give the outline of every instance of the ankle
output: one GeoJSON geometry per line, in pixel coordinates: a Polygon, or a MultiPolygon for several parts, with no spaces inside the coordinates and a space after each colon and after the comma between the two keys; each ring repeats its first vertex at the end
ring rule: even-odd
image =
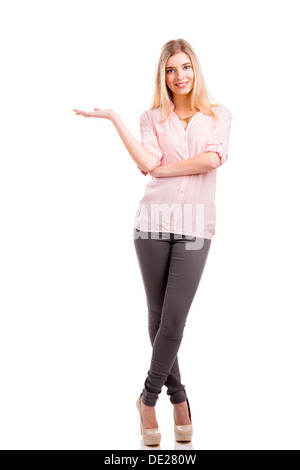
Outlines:
{"type": "Polygon", "coordinates": [[[145,405],[142,401],[141,406],[141,412],[144,428],[154,428],[158,427],[158,424],[156,418],[155,407],[153,406],[149,406],[145,405]]]}
{"type": "Polygon", "coordinates": [[[174,416],[175,424],[178,425],[186,425],[191,424],[191,419],[190,419],[187,401],[177,404],[173,404],[174,408],[174,416]]]}

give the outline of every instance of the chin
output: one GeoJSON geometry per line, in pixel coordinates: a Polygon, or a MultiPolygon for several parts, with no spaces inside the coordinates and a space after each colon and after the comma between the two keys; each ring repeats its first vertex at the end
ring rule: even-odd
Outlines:
{"type": "Polygon", "coordinates": [[[176,94],[181,94],[179,95],[184,94],[188,94],[193,90],[191,88],[182,90],[177,89],[173,92],[176,94]]]}

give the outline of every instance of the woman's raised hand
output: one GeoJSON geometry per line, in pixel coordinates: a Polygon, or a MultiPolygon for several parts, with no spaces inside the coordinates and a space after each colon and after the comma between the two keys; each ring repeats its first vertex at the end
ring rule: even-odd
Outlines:
{"type": "MultiPolygon", "coordinates": [[[[136,147],[139,145],[134,137],[128,130],[120,119],[118,115],[114,110],[110,108],[108,109],[102,110],[98,108],[94,108],[94,111],[85,111],[77,109],[72,109],[77,115],[81,115],[85,117],[104,118],[112,121],[116,128],[122,140],[126,147],[136,147]]],[[[138,151],[134,150],[134,154],[135,158],[131,157],[136,161],[140,161],[140,157],[136,157],[138,151]]],[[[149,173],[144,171],[138,166],[137,166],[141,173],[145,176],[149,173]]],[[[130,153],[131,156],[133,155],[130,153]]]]}
{"type": "Polygon", "coordinates": [[[91,117],[98,118],[111,119],[114,111],[112,109],[108,109],[102,110],[98,108],[94,108],[94,111],[84,111],[76,109],[73,109],[74,112],[76,112],[76,115],[81,115],[85,117],[91,117]]]}

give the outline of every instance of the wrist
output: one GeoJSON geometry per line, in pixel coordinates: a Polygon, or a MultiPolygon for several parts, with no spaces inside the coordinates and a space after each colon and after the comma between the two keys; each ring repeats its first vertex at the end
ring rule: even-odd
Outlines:
{"type": "Polygon", "coordinates": [[[119,116],[118,115],[113,109],[109,109],[108,112],[108,119],[114,123],[116,122],[119,116]]]}

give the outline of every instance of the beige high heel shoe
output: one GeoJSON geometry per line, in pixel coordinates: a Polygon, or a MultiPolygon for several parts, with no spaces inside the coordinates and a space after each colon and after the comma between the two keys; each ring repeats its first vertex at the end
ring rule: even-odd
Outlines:
{"type": "Polygon", "coordinates": [[[175,409],[174,412],[174,428],[175,440],[178,441],[190,441],[192,440],[193,430],[192,422],[191,413],[190,407],[188,399],[186,399],[188,408],[189,415],[190,421],[191,419],[191,424],[185,425],[176,425],[175,422],[175,409]]]}
{"type": "Polygon", "coordinates": [[[144,441],[144,444],[149,446],[154,445],[159,445],[161,440],[161,434],[158,427],[156,428],[148,429],[144,429],[143,426],[141,412],[141,400],[142,394],[141,394],[136,403],[137,407],[140,417],[140,431],[144,441]]]}

